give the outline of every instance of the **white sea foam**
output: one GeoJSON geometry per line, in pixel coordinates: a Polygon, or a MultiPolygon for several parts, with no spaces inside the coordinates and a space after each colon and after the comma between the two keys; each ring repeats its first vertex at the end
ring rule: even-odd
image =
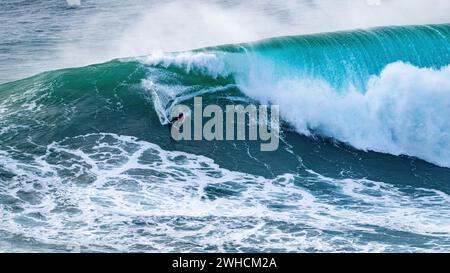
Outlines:
{"type": "Polygon", "coordinates": [[[180,68],[184,69],[186,73],[196,70],[201,73],[207,74],[213,77],[223,76],[222,77],[229,75],[226,70],[226,65],[223,58],[214,53],[196,52],[184,52],[175,54],[165,53],[155,53],[140,59],[145,63],[151,65],[160,65],[164,67],[174,66],[180,68]]]}
{"type": "Polygon", "coordinates": [[[347,143],[359,149],[377,151],[397,155],[407,155],[417,157],[441,166],[450,167],[450,120],[446,117],[450,116],[450,66],[437,69],[419,68],[409,64],[399,62],[388,65],[379,76],[373,76],[367,84],[367,90],[359,90],[351,88],[345,92],[338,91],[325,81],[318,79],[309,79],[299,78],[292,75],[277,79],[258,76],[259,71],[253,71],[250,77],[242,79],[240,87],[249,96],[280,105],[281,114],[284,119],[293,124],[298,132],[308,135],[314,131],[347,143]]]}
{"type": "Polygon", "coordinates": [[[66,0],[67,4],[70,6],[80,6],[81,4],[81,0],[66,0]]]}
{"type": "MultiPolygon", "coordinates": [[[[61,251],[70,251],[67,247],[84,250],[135,251],[246,251],[253,249],[272,251],[417,251],[425,250],[418,246],[389,242],[389,232],[404,232],[427,236],[427,251],[441,251],[449,248],[450,229],[449,196],[443,192],[410,188],[402,189],[375,181],[351,179],[331,179],[312,172],[310,178],[302,178],[288,173],[272,179],[228,170],[220,167],[207,157],[163,150],[159,146],[130,137],[110,134],[93,134],[68,139],[48,145],[46,154],[35,158],[34,163],[25,165],[9,155],[10,151],[0,154],[3,169],[16,175],[0,193],[0,229],[5,239],[9,236],[45,245],[61,247],[61,251]],[[332,190],[333,196],[301,186],[303,182],[320,183],[332,190]],[[354,237],[354,232],[370,235],[368,240],[361,236],[354,237]],[[385,231],[375,240],[380,229],[385,231]]],[[[2,239],[0,248],[6,244],[2,239]]]]}

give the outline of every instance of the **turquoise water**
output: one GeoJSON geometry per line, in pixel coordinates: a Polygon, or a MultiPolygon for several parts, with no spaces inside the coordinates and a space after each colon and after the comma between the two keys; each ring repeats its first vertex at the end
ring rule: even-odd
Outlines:
{"type": "Polygon", "coordinates": [[[364,251],[377,252],[447,251],[450,247],[450,127],[450,24],[402,26],[272,38],[256,42],[232,44],[171,53],[156,53],[81,67],[50,71],[0,85],[0,251],[79,251],[137,252],[144,251],[309,252],[364,251]],[[260,152],[258,141],[172,141],[164,122],[173,105],[180,103],[192,105],[194,97],[201,94],[205,104],[212,103],[224,106],[229,104],[272,103],[280,106],[282,122],[280,147],[275,153],[260,152]]]}

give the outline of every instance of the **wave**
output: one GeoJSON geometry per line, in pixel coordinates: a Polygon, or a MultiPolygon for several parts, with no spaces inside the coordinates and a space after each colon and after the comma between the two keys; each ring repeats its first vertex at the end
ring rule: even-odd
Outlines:
{"type": "MultiPolygon", "coordinates": [[[[208,75],[213,78],[226,78],[231,76],[237,87],[246,95],[261,102],[280,105],[282,117],[300,133],[307,135],[321,134],[349,144],[355,148],[399,155],[407,155],[417,157],[441,166],[450,167],[450,121],[446,118],[450,113],[450,31],[450,25],[431,26],[390,27],[359,31],[279,38],[248,44],[230,45],[174,54],[152,55],[143,59],[145,64],[166,69],[178,69],[187,74],[208,75]]],[[[186,90],[177,90],[169,97],[173,100],[181,93],[185,94],[186,90]]],[[[164,97],[168,94],[161,91],[166,87],[155,91],[164,97]]]]}
{"type": "Polygon", "coordinates": [[[362,150],[417,157],[443,167],[450,167],[450,123],[448,119],[450,107],[450,25],[430,25],[425,26],[390,27],[302,36],[281,37],[252,43],[227,45],[194,50],[187,52],[153,54],[145,57],[118,60],[99,65],[48,72],[24,80],[0,85],[2,132],[14,132],[17,128],[51,122],[38,137],[49,141],[58,136],[92,133],[92,128],[105,133],[121,127],[123,134],[139,135],[145,129],[138,125],[141,120],[150,117],[149,126],[154,129],[166,122],[170,108],[197,95],[204,95],[204,102],[237,101],[280,104],[281,117],[299,133],[308,136],[320,135],[333,138],[362,150]],[[17,114],[23,111],[43,106],[40,113],[17,114]],[[25,120],[25,116],[34,117],[25,120]]]}

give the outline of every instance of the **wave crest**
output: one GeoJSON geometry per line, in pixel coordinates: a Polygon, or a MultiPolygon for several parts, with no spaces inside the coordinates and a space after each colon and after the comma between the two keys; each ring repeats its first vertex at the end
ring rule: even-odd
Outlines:
{"type": "Polygon", "coordinates": [[[450,116],[450,66],[439,69],[420,68],[400,61],[389,65],[383,70],[380,76],[373,76],[369,81],[367,91],[361,92],[354,87],[342,94],[325,81],[318,79],[287,78],[272,84],[266,82],[262,84],[258,81],[241,87],[244,92],[263,101],[268,101],[280,105],[280,109],[285,120],[291,123],[299,133],[308,135],[317,132],[349,144],[359,149],[381,152],[397,155],[406,155],[418,157],[441,166],[450,167],[450,120],[446,117],[450,116]]]}

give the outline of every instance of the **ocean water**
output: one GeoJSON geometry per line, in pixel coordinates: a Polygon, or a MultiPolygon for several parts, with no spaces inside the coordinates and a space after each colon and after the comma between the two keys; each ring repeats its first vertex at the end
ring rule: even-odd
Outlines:
{"type": "Polygon", "coordinates": [[[3,0],[0,6],[0,251],[89,252],[216,252],[450,252],[450,54],[450,4],[446,1],[382,1],[191,1],[117,1],[95,0],[47,1],[3,0]],[[164,123],[172,107],[179,103],[190,105],[199,94],[206,104],[275,104],[280,106],[282,123],[280,148],[274,152],[261,152],[256,141],[173,141],[164,123]]]}

